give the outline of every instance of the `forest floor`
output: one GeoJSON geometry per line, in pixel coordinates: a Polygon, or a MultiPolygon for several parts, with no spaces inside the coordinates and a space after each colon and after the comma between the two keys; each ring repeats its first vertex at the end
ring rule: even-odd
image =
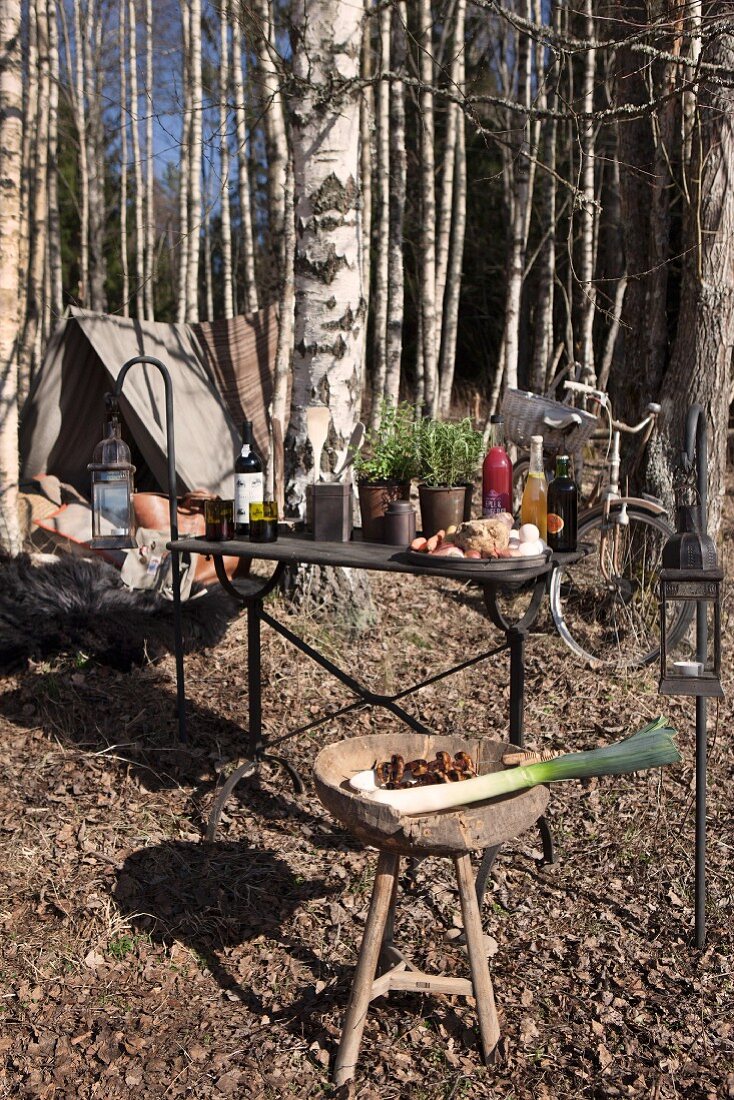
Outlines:
{"type": "MultiPolygon", "coordinates": [[[[215,843],[201,840],[216,784],[244,750],[246,621],[238,617],[217,649],[187,657],[191,743],[176,747],[173,658],[122,674],[75,653],[0,681],[0,1066],[0,1096],[102,1098],[226,1097],[305,1098],[326,1096],[377,860],[329,817],[314,794],[309,771],[320,746],[356,733],[391,731],[389,715],[365,709],[299,734],[297,728],[352,699],[348,692],[266,627],[262,632],[266,730],[306,777],[307,794],[296,799],[283,772],[268,770],[240,785],[227,805],[215,843]]],[[[657,772],[554,786],[548,813],[559,853],[556,865],[539,867],[539,837],[531,830],[502,849],[482,909],[502,1032],[495,1062],[484,1068],[478,1052],[473,1005],[457,998],[394,994],[371,1004],[354,1093],[359,1098],[550,1100],[569,1097],[734,1098],[734,1053],[732,736],[734,604],[730,582],[724,605],[725,700],[710,707],[707,948],[693,948],[694,702],[659,698],[656,669],[611,676],[581,666],[542,619],[528,641],[526,737],[531,746],[574,749],[608,742],[663,712],[678,729],[683,763],[657,772]]],[[[379,691],[421,678],[489,645],[494,634],[472,589],[456,582],[381,575],[372,582],[379,625],[360,636],[316,615],[296,614],[277,598],[270,607],[294,629],[379,691]]],[[[395,940],[426,969],[464,974],[466,955],[445,933],[460,922],[450,861],[425,860],[400,896],[395,940]]],[[[508,698],[507,660],[504,654],[416,694],[406,706],[438,731],[505,735],[508,698]]],[[[731,576],[734,499],[727,497],[725,539],[731,576]]]]}

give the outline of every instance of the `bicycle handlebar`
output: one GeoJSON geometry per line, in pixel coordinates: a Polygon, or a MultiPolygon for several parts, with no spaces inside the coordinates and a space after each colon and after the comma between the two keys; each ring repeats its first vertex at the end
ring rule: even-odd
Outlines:
{"type": "Polygon", "coordinates": [[[609,414],[613,429],[628,434],[637,434],[652,425],[662,407],[656,403],[649,403],[647,407],[647,415],[636,425],[630,425],[624,422],[613,419],[610,400],[607,394],[585,383],[568,380],[564,382],[564,388],[568,391],[588,395],[600,404],[609,414]]]}

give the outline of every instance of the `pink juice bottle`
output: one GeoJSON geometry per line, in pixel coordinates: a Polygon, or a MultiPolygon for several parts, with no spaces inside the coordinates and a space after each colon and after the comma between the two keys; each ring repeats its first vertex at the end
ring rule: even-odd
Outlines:
{"type": "Polygon", "coordinates": [[[497,414],[490,417],[490,447],[483,463],[482,492],[482,515],[486,517],[503,512],[512,512],[512,465],[504,446],[504,423],[502,415],[497,414]]]}

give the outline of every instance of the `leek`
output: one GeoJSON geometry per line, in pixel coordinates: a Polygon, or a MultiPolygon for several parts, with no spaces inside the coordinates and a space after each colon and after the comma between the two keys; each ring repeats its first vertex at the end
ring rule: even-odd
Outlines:
{"type": "Polygon", "coordinates": [[[460,782],[411,788],[392,791],[381,788],[366,789],[370,784],[360,782],[361,793],[371,800],[387,804],[406,815],[437,811],[477,801],[490,799],[540,784],[595,776],[625,774],[680,761],[680,755],[674,741],[675,730],[668,725],[667,719],[659,717],[633,735],[614,744],[593,750],[567,754],[534,764],[503,769],[460,782]]]}

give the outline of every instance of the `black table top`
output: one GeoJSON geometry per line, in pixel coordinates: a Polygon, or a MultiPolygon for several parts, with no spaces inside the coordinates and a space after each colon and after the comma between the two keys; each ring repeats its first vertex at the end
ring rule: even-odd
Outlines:
{"type": "Polygon", "coordinates": [[[270,543],[251,542],[247,538],[224,541],[209,541],[201,537],[180,538],[168,544],[168,549],[212,556],[219,555],[279,562],[353,568],[470,580],[482,585],[521,584],[547,573],[552,569],[554,560],[561,563],[576,560],[580,554],[559,554],[553,558],[549,551],[545,561],[523,564],[517,559],[501,559],[497,561],[463,561],[459,559],[432,559],[427,554],[425,564],[403,549],[356,538],[349,542],[318,542],[310,536],[279,532],[277,541],[270,543]]]}

